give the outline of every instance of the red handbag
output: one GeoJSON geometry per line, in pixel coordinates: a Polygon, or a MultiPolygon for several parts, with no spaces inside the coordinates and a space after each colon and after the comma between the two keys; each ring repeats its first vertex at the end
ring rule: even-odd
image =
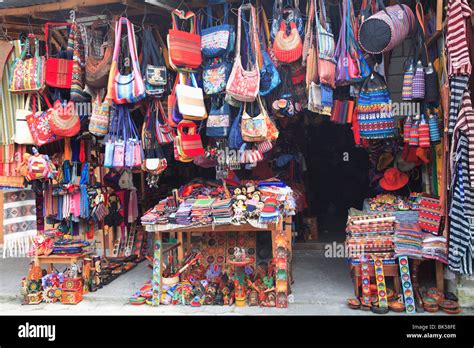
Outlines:
{"type": "Polygon", "coordinates": [[[303,51],[303,44],[300,36],[297,29],[294,21],[290,21],[290,26],[291,30],[289,35],[286,34],[286,24],[283,20],[280,25],[280,29],[275,37],[273,48],[273,50],[278,61],[285,63],[291,63],[301,58],[303,51]]]}
{"type": "Polygon", "coordinates": [[[172,29],[169,30],[167,39],[169,48],[170,62],[174,67],[179,68],[196,69],[200,67],[202,62],[201,49],[201,36],[196,33],[196,17],[194,12],[188,11],[186,14],[182,11],[176,9],[171,13],[172,23],[172,29]],[[179,30],[177,24],[177,19],[187,20],[191,20],[190,32],[179,30]]]}
{"type": "Polygon", "coordinates": [[[67,137],[72,137],[79,133],[81,125],[80,123],[80,119],[76,111],[74,102],[69,101],[64,108],[59,100],[55,100],[54,106],[49,125],[54,134],[58,136],[67,137]]]}
{"type": "MultiPolygon", "coordinates": [[[[66,22],[62,22],[57,23],[53,22],[46,22],[45,27],[46,50],[45,77],[45,81],[47,85],[53,87],[71,89],[72,78],[73,60],[59,58],[49,57],[50,51],[49,28],[51,26],[59,26],[57,27],[65,26],[69,28],[71,24],[66,22]]],[[[69,51],[69,47],[66,49],[69,51]]]]}
{"type": "Polygon", "coordinates": [[[32,136],[34,141],[37,146],[41,146],[62,139],[62,137],[56,135],[52,130],[50,126],[50,122],[52,114],[54,111],[47,97],[44,97],[46,103],[49,109],[45,111],[41,111],[41,104],[38,99],[38,107],[40,111],[36,112],[36,106],[34,101],[33,106],[33,114],[26,116],[26,120],[32,136]]]}
{"type": "Polygon", "coordinates": [[[180,146],[183,153],[187,156],[193,158],[204,154],[204,149],[202,143],[201,137],[198,133],[196,129],[196,125],[193,121],[182,120],[178,125],[179,146],[180,146]],[[187,128],[187,132],[183,131],[187,128]]]}

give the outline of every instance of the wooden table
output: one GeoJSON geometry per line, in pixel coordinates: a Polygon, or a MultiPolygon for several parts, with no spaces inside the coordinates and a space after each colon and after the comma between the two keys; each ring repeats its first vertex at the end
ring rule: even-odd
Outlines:
{"type": "MultiPolygon", "coordinates": [[[[398,262],[394,264],[384,264],[383,269],[385,278],[389,277],[393,277],[394,287],[394,291],[396,295],[400,292],[400,278],[399,267],[398,262]]],[[[360,265],[351,265],[351,275],[354,285],[354,292],[356,297],[360,297],[361,277],[361,270],[360,265]]],[[[374,267],[371,263],[369,266],[369,273],[371,278],[375,278],[375,272],[374,267]]],[[[375,282],[371,282],[371,284],[375,284],[375,282]]]]}
{"type": "Polygon", "coordinates": [[[67,264],[71,265],[83,260],[83,259],[88,256],[93,252],[87,252],[89,253],[84,253],[80,255],[73,256],[59,255],[51,255],[47,256],[43,255],[41,256],[35,256],[34,261],[36,265],[41,267],[42,264],[48,264],[48,273],[51,273],[53,270],[53,264],[67,264]]]}
{"type": "Polygon", "coordinates": [[[284,230],[288,241],[288,246],[290,253],[289,261],[291,259],[292,249],[291,245],[292,235],[292,217],[288,216],[280,219],[278,223],[268,224],[266,228],[261,228],[255,227],[247,223],[239,225],[225,224],[227,225],[211,225],[187,227],[159,231],[155,231],[154,246],[153,278],[152,283],[153,296],[152,301],[153,305],[158,305],[160,300],[161,291],[162,253],[162,233],[173,233],[177,234],[177,240],[179,244],[178,249],[178,261],[182,261],[186,252],[190,250],[191,246],[191,237],[192,233],[216,232],[217,233],[244,232],[257,232],[270,231],[272,234],[272,251],[275,255],[275,238],[277,231],[284,230]],[[184,234],[186,234],[186,240],[184,240],[184,234]]]}

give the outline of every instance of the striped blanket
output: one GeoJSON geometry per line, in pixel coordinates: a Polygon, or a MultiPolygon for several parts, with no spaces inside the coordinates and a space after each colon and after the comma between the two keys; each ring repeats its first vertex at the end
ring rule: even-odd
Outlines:
{"type": "Polygon", "coordinates": [[[3,191],[0,200],[1,207],[3,211],[3,216],[4,246],[3,257],[25,257],[27,252],[29,251],[31,239],[37,234],[36,215],[36,208],[35,193],[31,190],[24,190],[7,190],[3,191]]]}

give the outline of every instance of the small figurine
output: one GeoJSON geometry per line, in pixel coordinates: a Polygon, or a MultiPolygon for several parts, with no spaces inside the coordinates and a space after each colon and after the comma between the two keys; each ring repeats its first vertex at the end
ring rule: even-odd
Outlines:
{"type": "Polygon", "coordinates": [[[252,289],[249,291],[248,298],[248,305],[251,306],[258,306],[259,302],[259,296],[258,292],[254,289],[252,289]]]}

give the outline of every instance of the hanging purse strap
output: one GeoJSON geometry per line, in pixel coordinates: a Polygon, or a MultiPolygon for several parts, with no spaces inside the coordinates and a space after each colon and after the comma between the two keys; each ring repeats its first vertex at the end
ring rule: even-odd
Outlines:
{"type": "Polygon", "coordinates": [[[208,0],[208,3],[206,11],[207,19],[207,24],[206,28],[209,28],[213,26],[212,6],[223,4],[223,8],[224,14],[222,22],[222,24],[228,24],[228,11],[229,13],[228,3],[224,0],[217,0],[211,1],[213,0],[208,0]]]}
{"type": "Polygon", "coordinates": [[[50,54],[51,46],[50,48],[51,42],[49,34],[50,28],[51,27],[62,27],[66,26],[67,28],[71,28],[71,23],[67,22],[46,22],[44,31],[45,35],[46,45],[45,44],[46,50],[46,59],[50,58],[50,54]]]}
{"type": "Polygon", "coordinates": [[[178,24],[177,20],[179,19],[184,20],[189,20],[190,22],[190,29],[189,33],[196,34],[196,29],[197,25],[196,20],[196,16],[194,12],[190,11],[189,10],[186,14],[185,12],[178,9],[176,9],[171,12],[172,22],[172,29],[175,30],[181,30],[179,29],[178,28],[178,24]]]}

